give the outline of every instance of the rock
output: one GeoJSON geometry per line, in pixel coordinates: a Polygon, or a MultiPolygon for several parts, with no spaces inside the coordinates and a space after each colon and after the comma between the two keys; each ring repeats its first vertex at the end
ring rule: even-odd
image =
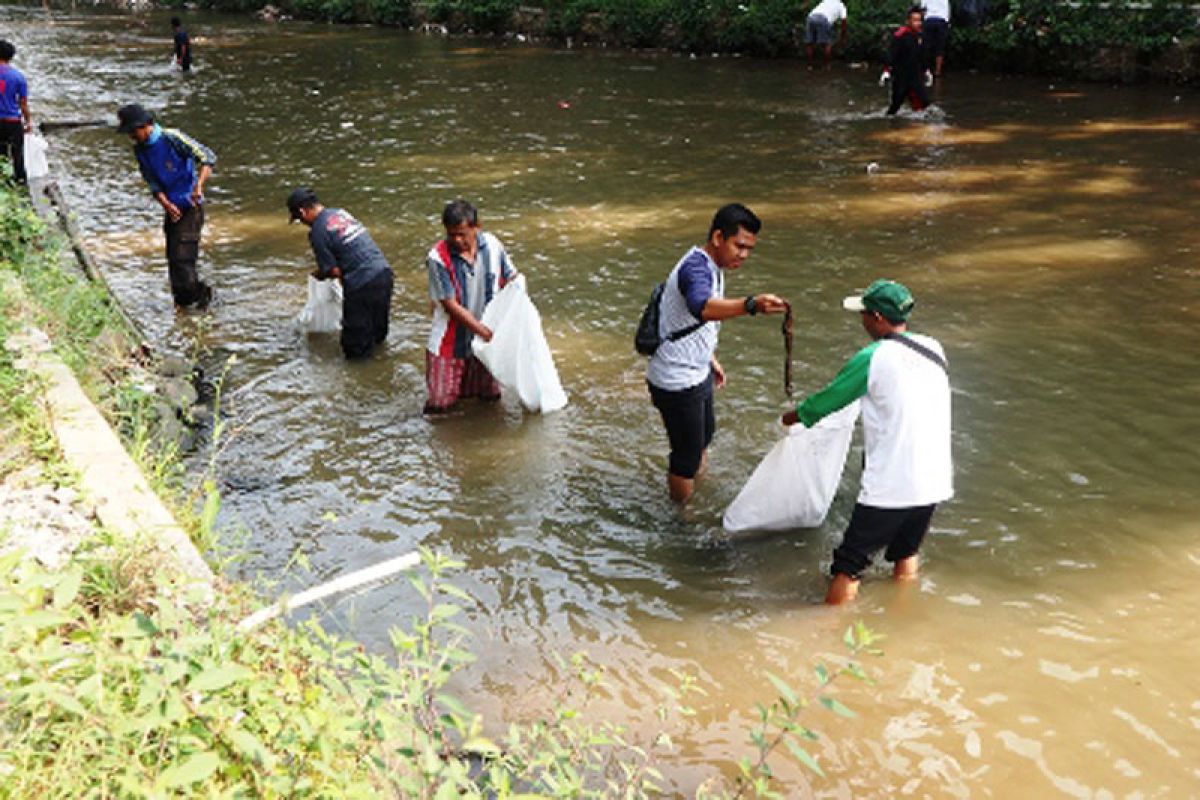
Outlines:
{"type": "Polygon", "coordinates": [[[158,366],[158,373],[167,377],[174,377],[191,376],[194,371],[194,365],[188,360],[182,357],[169,355],[163,357],[158,366]]]}
{"type": "Polygon", "coordinates": [[[162,395],[177,410],[182,411],[189,408],[196,403],[199,397],[196,389],[190,378],[174,378],[164,381],[162,387],[162,395]]]}

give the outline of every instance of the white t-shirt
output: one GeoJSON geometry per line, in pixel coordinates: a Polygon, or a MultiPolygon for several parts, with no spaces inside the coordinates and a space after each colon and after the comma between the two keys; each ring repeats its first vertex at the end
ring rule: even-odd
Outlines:
{"type": "Polygon", "coordinates": [[[832,25],[847,17],[847,11],[845,6],[841,0],[822,0],[810,13],[810,15],[821,15],[832,25]]]}
{"type": "Polygon", "coordinates": [[[921,0],[921,7],[926,10],[926,18],[941,18],[949,23],[951,16],[949,0],[921,0]]]}
{"type": "MultiPolygon", "coordinates": [[[[858,502],[881,508],[909,507],[939,503],[953,496],[951,445],[951,398],[948,377],[945,370],[921,354],[898,342],[883,340],[871,355],[867,392],[861,402],[866,460],[858,502]]],[[[945,358],[941,344],[929,336],[909,334],[910,338],[945,358]]]]}

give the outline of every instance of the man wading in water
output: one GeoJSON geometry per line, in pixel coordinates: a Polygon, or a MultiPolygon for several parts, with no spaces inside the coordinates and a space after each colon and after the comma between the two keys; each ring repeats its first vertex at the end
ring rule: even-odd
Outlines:
{"type": "Polygon", "coordinates": [[[346,359],[365,358],[387,338],[394,279],[393,272],[385,257],[363,225],[346,211],[336,208],[326,208],[312,189],[300,187],[291,192],[286,202],[289,213],[289,222],[299,221],[309,228],[309,242],[318,265],[311,275],[318,280],[340,279],[343,287],[343,316],[340,343],[346,359]]]}
{"type": "Polygon", "coordinates": [[[424,414],[433,415],[448,412],[460,399],[476,397],[486,401],[500,400],[500,386],[480,360],[473,354],[472,341],[477,336],[487,343],[494,333],[480,321],[487,306],[506,284],[516,278],[518,273],[504,246],[496,236],[483,230],[476,207],[464,199],[455,199],[445,206],[441,215],[445,236],[429,250],[426,259],[433,318],[426,350],[426,373],[427,393],[424,414]]]}
{"type": "Polygon", "coordinates": [[[175,304],[181,307],[195,305],[200,308],[206,308],[212,297],[211,287],[198,278],[197,265],[204,218],[203,189],[217,159],[210,149],[179,131],[160,127],[149,112],[138,104],[129,104],[118,109],[118,133],[130,135],[141,173],[155,198],[164,209],[164,231],[171,289],[175,304]]]}
{"type": "Polygon", "coordinates": [[[784,414],[781,421],[787,426],[800,422],[808,427],[861,397],[865,455],[861,489],[842,543],[834,550],[827,604],[842,604],[857,595],[860,577],[876,551],[886,548],[885,559],[894,563],[894,577],[900,581],[917,577],[918,551],[938,503],[952,497],[951,423],[950,392],[944,352],[935,338],[907,333],[907,320],[915,304],[906,286],[892,281],[878,280],[862,295],[845,298],[844,308],[861,313],[861,324],[873,341],[853,356],[827,387],[805,399],[795,410],[784,414]]]}
{"type": "Polygon", "coordinates": [[[891,102],[886,113],[890,116],[895,115],[907,99],[913,111],[921,111],[930,104],[925,88],[933,83],[932,75],[928,70],[923,35],[924,12],[918,5],[909,10],[906,24],[895,31],[889,43],[888,63],[880,78],[880,85],[884,86],[891,81],[891,102]]]}
{"type": "Polygon", "coordinates": [[[661,342],[651,357],[647,371],[647,381],[652,402],[660,412],[669,439],[668,486],[671,499],[682,505],[693,493],[695,477],[706,467],[706,451],[715,431],[713,390],[726,384],[725,371],[715,357],[720,321],[738,316],[780,313],[788,307],[785,301],[772,293],[725,299],[724,294],[724,272],[739,269],[755,247],[761,222],[744,204],[730,204],[719,209],[712,222],[705,246],[691,248],[669,273],[661,298],[659,331],[661,342]],[[691,333],[677,335],[688,328],[691,333]]]}

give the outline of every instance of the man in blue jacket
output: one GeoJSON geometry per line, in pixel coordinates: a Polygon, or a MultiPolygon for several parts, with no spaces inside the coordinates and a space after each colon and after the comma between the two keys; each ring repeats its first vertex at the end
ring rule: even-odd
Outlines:
{"type": "Polygon", "coordinates": [[[138,104],[129,104],[118,109],[118,132],[130,135],[141,173],[156,201],[165,209],[164,229],[171,290],[176,306],[206,308],[212,297],[212,288],[198,277],[197,266],[202,228],[204,223],[203,194],[204,186],[217,159],[211,150],[178,130],[161,128],[148,111],[138,104]]]}

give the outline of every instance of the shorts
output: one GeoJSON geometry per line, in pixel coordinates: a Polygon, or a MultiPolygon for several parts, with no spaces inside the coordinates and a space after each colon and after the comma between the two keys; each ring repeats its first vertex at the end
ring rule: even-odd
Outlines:
{"type": "Polygon", "coordinates": [[[484,400],[499,400],[501,390],[500,386],[487,369],[474,355],[464,358],[445,357],[433,354],[426,350],[426,370],[427,398],[423,413],[441,413],[447,411],[461,398],[479,397],[484,400]]]}
{"type": "Polygon", "coordinates": [[[948,37],[949,24],[946,20],[939,17],[930,17],[925,19],[923,29],[926,52],[928,57],[944,56],[948,37]]]}
{"type": "Polygon", "coordinates": [[[886,547],[884,559],[894,563],[916,554],[929,527],[937,504],[904,508],[880,508],[856,503],[841,544],[834,550],[831,575],[843,574],[857,580],[870,563],[874,553],[886,547]]]}
{"type": "Polygon", "coordinates": [[[807,18],[806,24],[805,39],[806,44],[829,45],[833,42],[832,25],[824,15],[816,14],[810,14],[807,18]]]}
{"type": "Polygon", "coordinates": [[[649,389],[654,406],[659,410],[669,439],[670,451],[668,466],[669,474],[687,479],[694,478],[699,469],[704,452],[710,444],[715,432],[715,418],[713,402],[713,377],[711,371],[707,379],[692,387],[677,391],[665,390],[648,383],[649,389]]]}

